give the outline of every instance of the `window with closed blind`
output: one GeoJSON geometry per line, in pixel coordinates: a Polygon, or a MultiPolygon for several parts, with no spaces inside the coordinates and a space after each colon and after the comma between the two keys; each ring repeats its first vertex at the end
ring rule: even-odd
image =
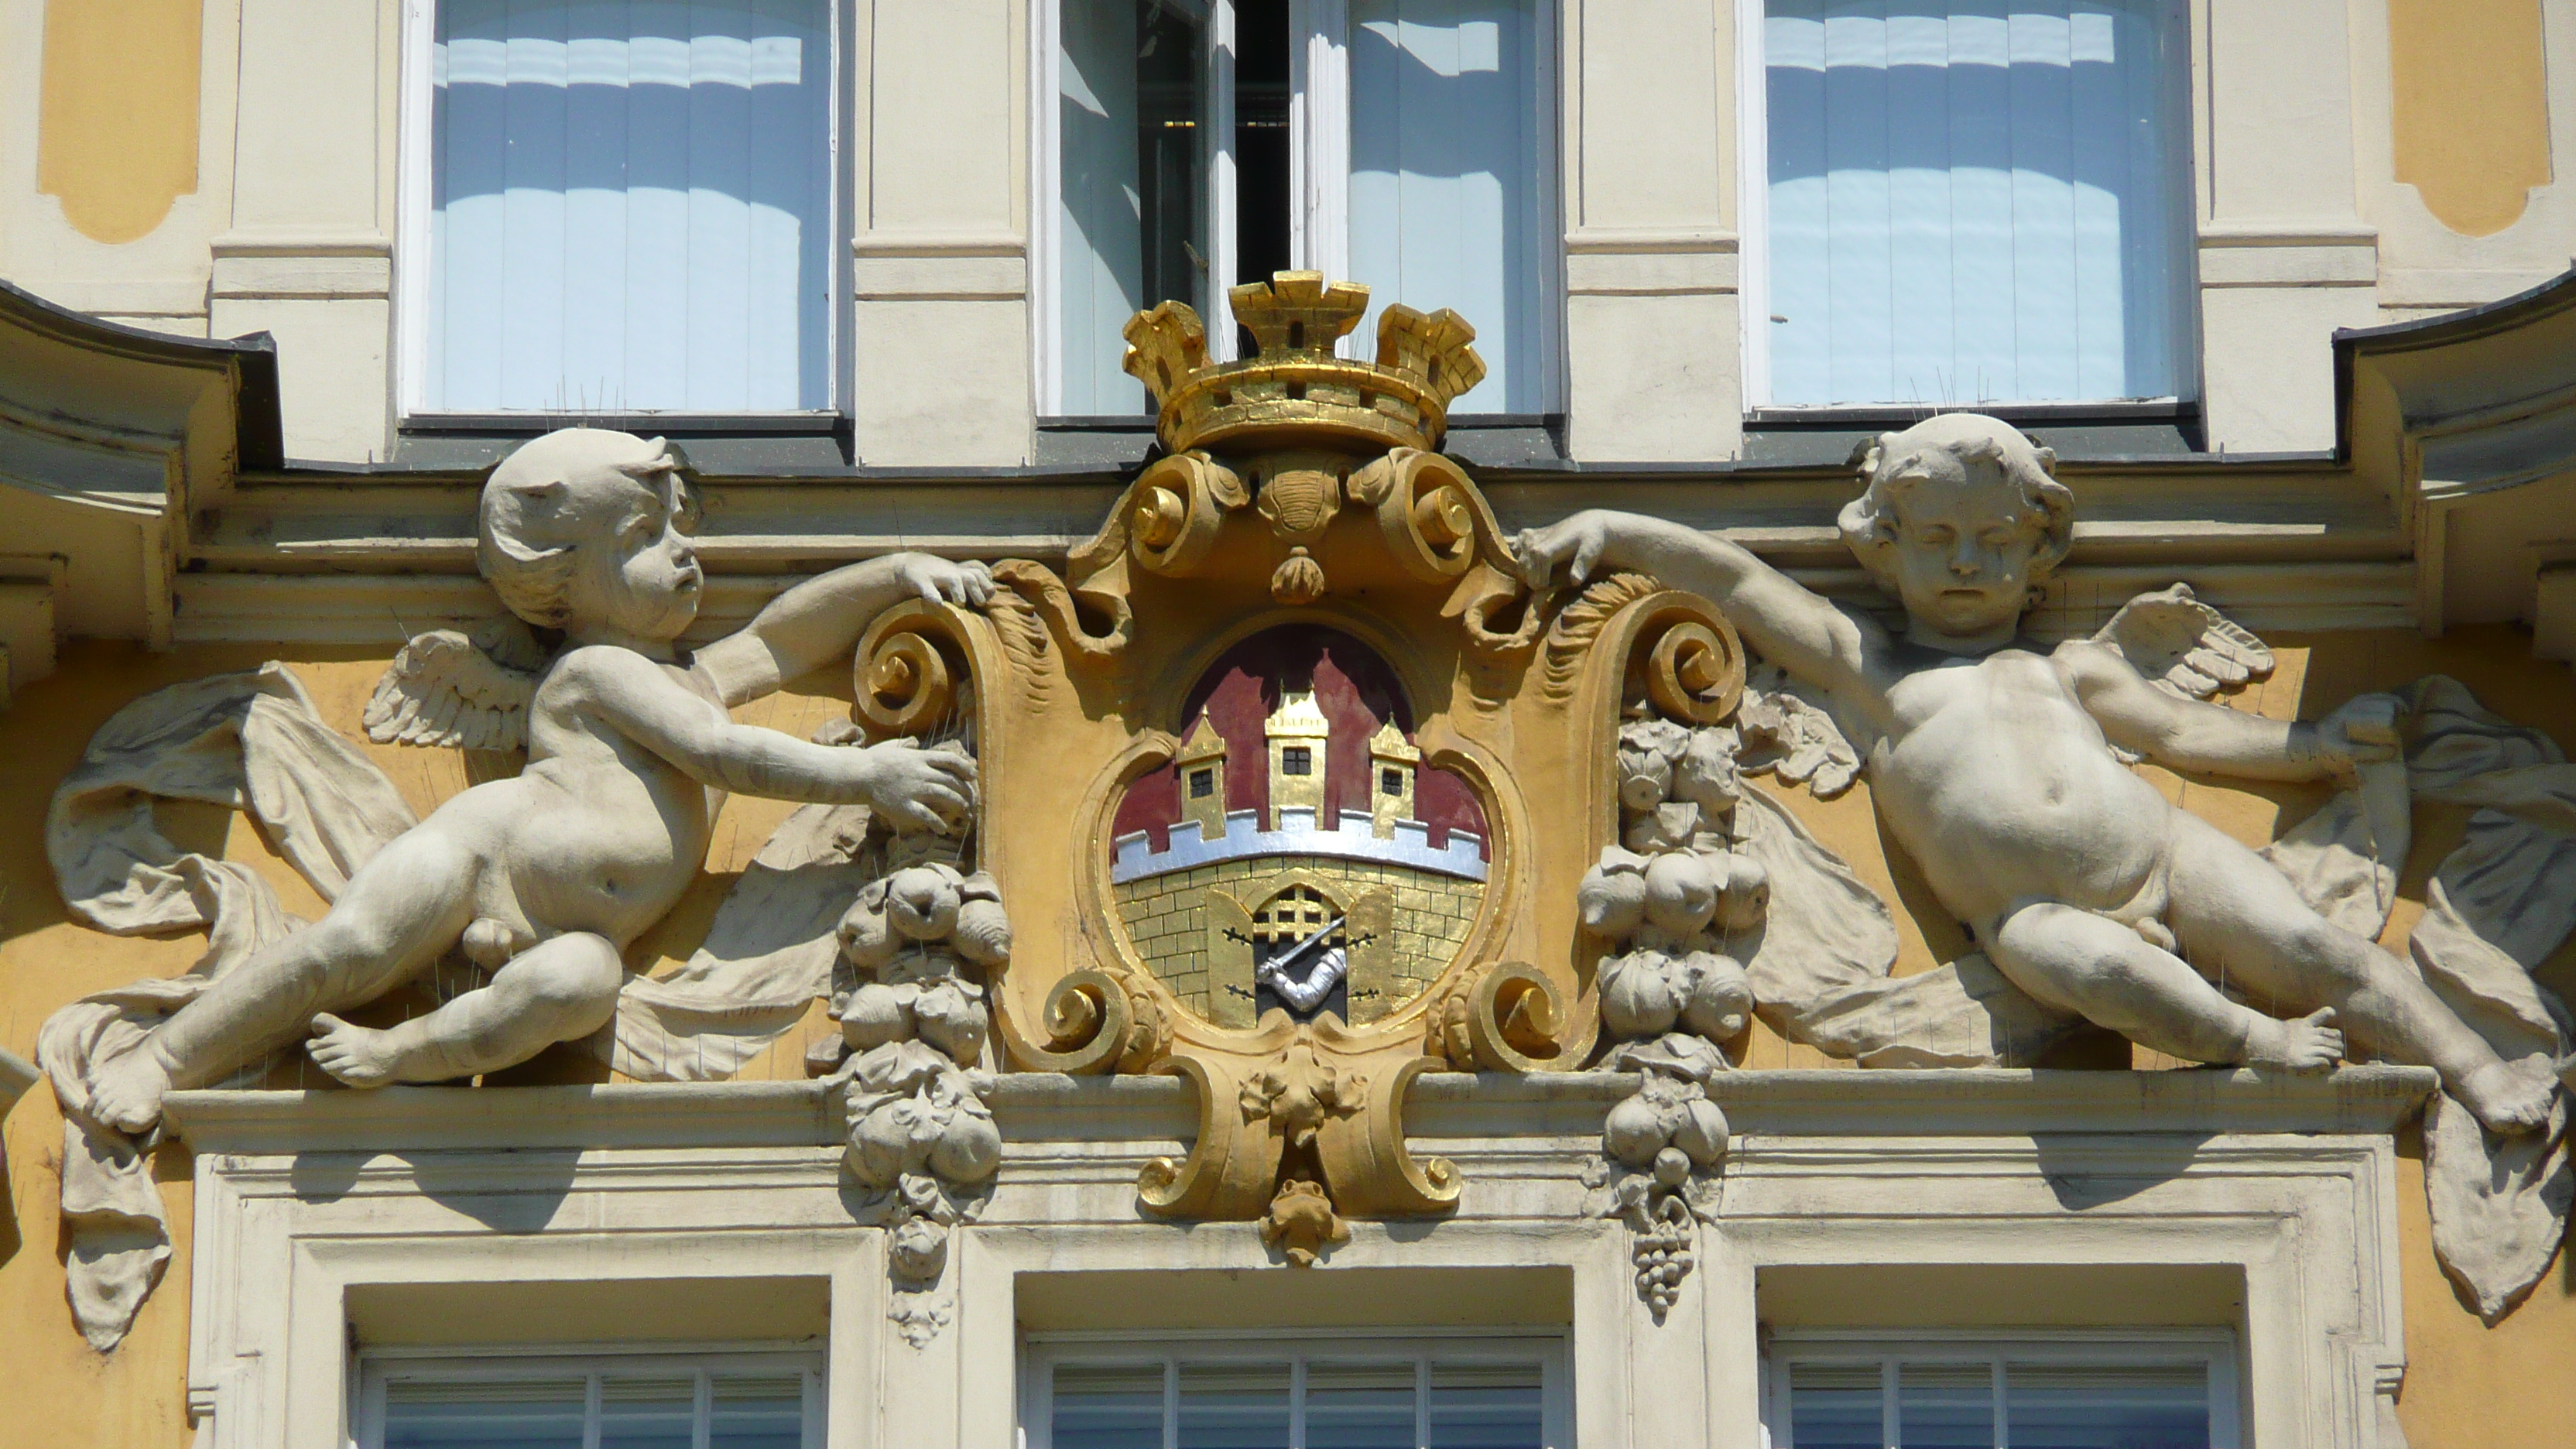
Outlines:
{"type": "Polygon", "coordinates": [[[818,1355],[777,1353],[645,1354],[573,1357],[534,1351],[471,1357],[369,1357],[363,1369],[356,1441],[360,1449],[822,1449],[823,1367],[818,1355]]]}
{"type": "Polygon", "coordinates": [[[2119,1333],[2062,1330],[2043,1335],[1973,1338],[1930,1335],[1895,1342],[1828,1335],[1781,1335],[1772,1342],[1767,1420],[1774,1449],[2237,1449],[2239,1440],[2233,1336],[2192,1331],[2119,1333]]]}
{"type": "Polygon", "coordinates": [[[1747,398],[1756,408],[2166,401],[2195,393],[2186,14],[2176,0],[1767,0],[1746,10],[1745,291],[1747,398]]]}
{"type": "Polygon", "coordinates": [[[1266,1335],[1257,1341],[1233,1341],[1210,1335],[1171,1341],[1037,1341],[1030,1350],[1023,1415],[1029,1449],[1562,1449],[1571,1443],[1563,1342],[1557,1338],[1437,1337],[1378,1339],[1345,1333],[1326,1336],[1266,1335]]]}
{"type": "Polygon", "coordinates": [[[824,411],[833,405],[833,34],[831,0],[433,0],[413,34],[416,70],[407,196],[404,401],[407,414],[787,413],[824,411]]]}

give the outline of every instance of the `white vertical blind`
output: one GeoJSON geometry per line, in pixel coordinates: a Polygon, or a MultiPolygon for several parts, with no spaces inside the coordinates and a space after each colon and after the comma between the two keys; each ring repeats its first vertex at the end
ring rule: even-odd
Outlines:
{"type": "Polygon", "coordinates": [[[1548,310],[1555,304],[1545,261],[1552,256],[1553,203],[1545,188],[1549,93],[1540,84],[1539,6],[1532,0],[1349,0],[1348,251],[1351,279],[1371,286],[1372,314],[1355,335],[1361,350],[1373,349],[1377,310],[1398,301],[1426,312],[1452,307],[1475,326],[1489,376],[1455,405],[1456,412],[1541,412],[1551,407],[1548,310]]]}
{"type": "Polygon", "coordinates": [[[1783,405],[2101,400],[2176,396],[2184,389],[2183,172],[2188,150],[2170,94],[2182,59],[2181,19],[2166,0],[1771,0],[1765,18],[1769,320],[1752,319],[1769,351],[1770,402],[1783,405]]]}
{"type": "Polygon", "coordinates": [[[1142,384],[1122,371],[1124,324],[1143,305],[1142,202],[1138,172],[1137,7],[1131,0],[1090,0],[1061,5],[1057,131],[1061,158],[1058,279],[1059,351],[1057,413],[1065,415],[1139,414],[1147,410],[1142,384]]]}
{"type": "Polygon", "coordinates": [[[423,405],[428,411],[731,412],[823,409],[831,405],[830,39],[824,0],[438,0],[432,71],[431,275],[423,405]]]}

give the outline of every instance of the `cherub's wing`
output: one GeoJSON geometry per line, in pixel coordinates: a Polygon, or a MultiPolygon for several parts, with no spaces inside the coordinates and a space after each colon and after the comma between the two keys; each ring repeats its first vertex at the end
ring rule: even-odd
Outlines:
{"type": "Polygon", "coordinates": [[[2114,652],[2151,683],[2179,696],[2207,700],[2226,687],[2269,675],[2276,660],[2264,641],[2196,598],[2187,584],[2177,583],[2163,590],[2139,595],[2120,608],[2092,641],[2114,652]]]}
{"type": "Polygon", "coordinates": [[[373,742],[494,750],[524,749],[527,742],[527,709],[542,670],[533,657],[534,641],[492,629],[480,629],[472,637],[455,630],[432,630],[410,639],[381,678],[362,716],[367,735],[373,742]]]}

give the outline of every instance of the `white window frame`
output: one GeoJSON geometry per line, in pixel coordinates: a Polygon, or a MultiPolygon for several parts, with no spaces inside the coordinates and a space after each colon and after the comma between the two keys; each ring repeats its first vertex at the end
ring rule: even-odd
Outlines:
{"type": "Polygon", "coordinates": [[[1445,1362],[1537,1361],[1541,1368],[1542,1437],[1550,1449],[1573,1449],[1573,1392],[1568,1335],[1564,1330],[1408,1328],[1398,1333],[1369,1333],[1339,1328],[1262,1330],[1257,1334],[1168,1331],[1140,1332],[1056,1332],[1027,1335],[1021,1357],[1020,1394],[1023,1449],[1052,1449],[1052,1372],[1060,1364],[1141,1365],[1160,1363],[1165,1375],[1166,1413],[1163,1438],[1167,1447],[1176,1441],[1177,1374],[1180,1362],[1292,1362],[1291,1444],[1303,1445],[1305,1364],[1308,1359],[1413,1359],[1416,1364],[1417,1425],[1427,1410],[1428,1363],[1435,1357],[1445,1362]]]}
{"type": "MultiPolygon", "coordinates": [[[[1952,399],[1912,404],[1869,403],[1782,406],[1772,401],[1769,346],[1768,127],[1767,0],[1735,0],[1738,113],[1739,350],[1744,410],[1783,413],[1885,412],[1892,408],[1931,412],[1942,407],[2013,407],[2085,408],[2087,400],[1952,399]]],[[[2178,395],[2142,400],[2150,407],[2197,400],[2203,392],[2196,226],[2199,153],[2194,133],[2193,77],[2186,75],[2167,85],[2163,123],[2171,129],[2173,163],[2183,172],[2166,180],[2173,193],[2177,274],[2174,280],[2178,395]]],[[[2179,50],[2185,69],[2196,69],[2189,3],[2168,0],[2182,28],[2179,50]]],[[[2140,400],[2105,400],[2104,406],[2123,406],[2140,400]]]]}
{"type": "MultiPolygon", "coordinates": [[[[397,421],[489,416],[557,417],[551,410],[519,409],[489,414],[423,408],[428,360],[434,144],[431,64],[438,0],[402,0],[397,129],[397,217],[393,293],[394,400],[397,421]]],[[[824,208],[832,234],[826,242],[826,400],[823,408],[764,410],[726,416],[828,420],[843,417],[852,388],[848,376],[850,192],[843,136],[847,128],[845,97],[850,87],[845,37],[851,27],[850,0],[828,0],[826,155],[830,191],[824,208]]],[[[642,411],[619,416],[651,416],[642,411]]]]}
{"type": "MultiPolygon", "coordinates": [[[[1810,1328],[1773,1331],[1763,1358],[1762,1418],[1766,1443],[1774,1449],[1794,1449],[1790,1367],[1802,1363],[1878,1363],[1884,1376],[1881,1402],[1893,1406],[1893,1376],[1898,1364],[2045,1364],[2142,1366],[2196,1363],[2206,1368],[2209,1399],[2209,1449],[2242,1449],[2241,1382],[2236,1334],[2226,1329],[2159,1328],[2109,1329],[2104,1328],[1859,1330],[1810,1328]]],[[[2000,1442],[2008,1434],[2000,1388],[1993,1421],[2000,1442]]],[[[1884,1430],[1887,1444],[1896,1444],[1893,1422],[1884,1430]]]]}
{"type": "MultiPolygon", "coordinates": [[[[579,1374],[699,1374],[699,1418],[707,1411],[707,1375],[728,1370],[799,1373],[803,1381],[802,1442],[804,1449],[825,1449],[826,1369],[824,1354],[809,1347],[737,1344],[675,1351],[671,1346],[551,1345],[391,1346],[365,1349],[353,1366],[354,1449],[381,1449],[385,1431],[388,1381],[396,1378],[478,1382],[567,1378],[579,1374]]],[[[594,1445],[598,1435],[585,1428],[585,1446],[594,1445]]],[[[599,1408],[595,1391],[588,1407],[593,1417],[599,1408]]],[[[694,1442],[706,1449],[703,1433],[694,1442]]]]}
{"type": "MultiPolygon", "coordinates": [[[[1290,0],[1290,265],[1337,280],[1349,277],[1350,104],[1347,0],[1290,0]]],[[[1056,290],[1063,249],[1061,226],[1061,129],[1057,97],[1062,0],[1031,0],[1032,34],[1032,175],[1036,178],[1030,295],[1034,318],[1036,410],[1041,419],[1063,418],[1061,359],[1067,354],[1056,290]]],[[[1237,184],[1232,91],[1218,84],[1218,52],[1234,45],[1235,0],[1184,0],[1207,11],[1205,186],[1208,351],[1211,360],[1234,360],[1239,343],[1225,288],[1250,279],[1237,276],[1237,184]]],[[[1532,350],[1542,361],[1541,391],[1549,415],[1564,409],[1564,194],[1559,180],[1564,81],[1560,45],[1561,0],[1533,0],[1541,121],[1535,184],[1542,203],[1547,264],[1540,268],[1542,334],[1532,350]]],[[[1337,345],[1342,356],[1374,358],[1375,339],[1352,334],[1337,345]]]]}

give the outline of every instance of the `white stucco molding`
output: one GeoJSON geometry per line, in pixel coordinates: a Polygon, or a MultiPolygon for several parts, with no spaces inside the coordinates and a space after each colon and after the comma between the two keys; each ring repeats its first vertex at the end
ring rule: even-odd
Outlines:
{"type": "MultiPolygon", "coordinates": [[[[1362,1296],[1390,1291],[1369,1269],[1548,1267],[1568,1273],[1578,1436],[1588,1445],[1758,1445],[1759,1283],[1766,1268],[1802,1265],[1986,1265],[2003,1281],[2020,1265],[2182,1265],[2243,1275],[2242,1356],[2258,1444],[2383,1449],[2396,1442],[2381,1411],[2402,1377],[2392,1130],[2434,1084],[2423,1069],[2366,1067],[2292,1080],[2203,1070],[2136,1074],[1988,1071],[1731,1073],[1713,1091],[1738,1126],[1717,1222],[1667,1322],[1657,1326],[1634,1297],[1624,1226],[1586,1213],[1582,1171],[1608,1107],[1634,1089],[1623,1074],[1420,1078],[1408,1111],[1417,1150],[1452,1158],[1469,1181],[1460,1212],[1442,1221],[1363,1222],[1323,1266],[1362,1296]]],[[[831,1444],[1011,1445],[1020,1277],[1053,1272],[1223,1270],[1253,1296],[1289,1281],[1250,1223],[1166,1224],[1138,1211],[1133,1186],[1145,1160],[1182,1151],[1196,1113],[1181,1079],[1006,1075],[988,1095],[1007,1142],[1000,1186],[983,1221],[961,1234],[952,1327],[916,1350],[888,1323],[878,1231],[853,1226],[844,1197],[836,1094],[810,1082],[171,1095],[170,1122],[198,1153],[189,1384],[204,1446],[339,1447],[348,1405],[351,1291],[476,1282],[561,1283],[569,1295],[624,1281],[670,1302],[659,1338],[686,1322],[687,1293],[671,1280],[808,1279],[829,1283],[831,1444]]]]}

